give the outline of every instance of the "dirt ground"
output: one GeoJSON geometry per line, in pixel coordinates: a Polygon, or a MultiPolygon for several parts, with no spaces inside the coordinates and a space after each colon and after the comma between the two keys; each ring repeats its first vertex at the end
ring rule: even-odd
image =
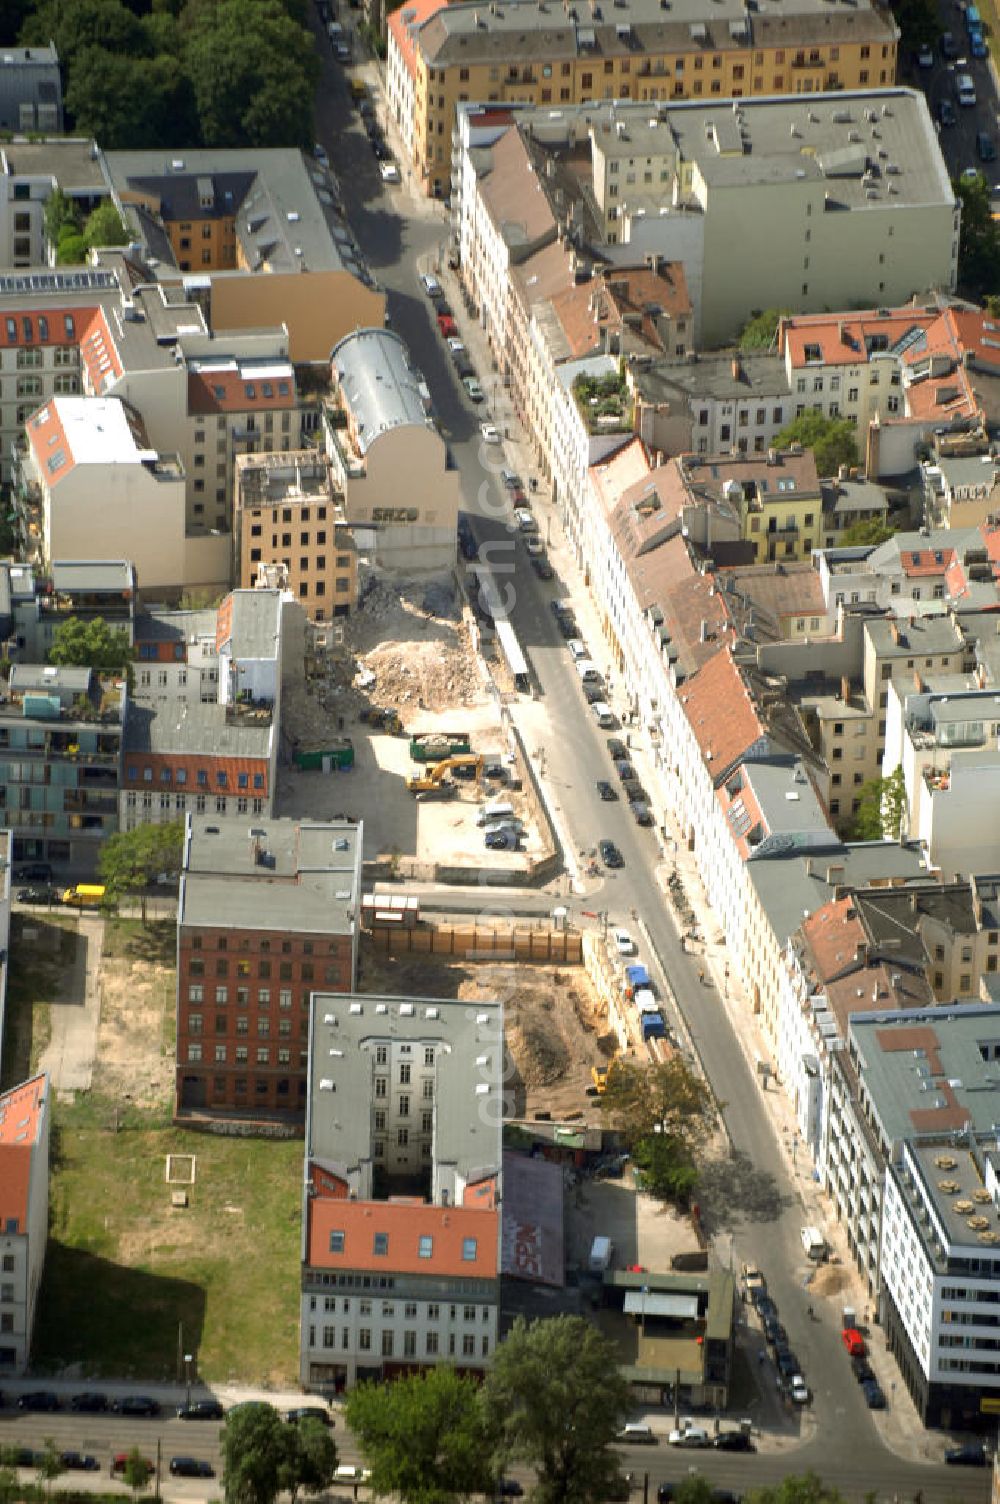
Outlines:
{"type": "Polygon", "coordinates": [[[577,1113],[596,1124],[599,1120],[598,1104],[586,1091],[592,1085],[591,1066],[611,1058],[615,1039],[608,1033],[597,995],[584,968],[481,963],[406,956],[396,958],[377,953],[362,940],[363,990],[397,995],[454,998],[463,1000],[502,999],[505,1011],[505,1035],[509,1056],[507,1088],[511,1095],[513,1116],[529,1116],[545,1110],[558,1120],[577,1113]]]}
{"type": "Polygon", "coordinates": [[[94,1090],[115,1100],[129,1100],[141,1106],[163,1105],[172,1101],[174,1078],[175,980],[172,924],[153,923],[145,933],[135,921],[108,921],[105,933],[105,946],[100,984],[101,1007],[94,1075],[94,1090]]]}
{"type": "Polygon", "coordinates": [[[451,576],[397,585],[383,579],[371,583],[354,615],[334,625],[343,629],[343,642],[332,644],[317,662],[305,686],[293,676],[284,687],[283,722],[289,736],[304,743],[316,742],[358,724],[359,712],[368,705],[397,708],[406,727],[423,711],[434,712],[486,704],[488,698],[462,613],[462,601],[451,576]]]}

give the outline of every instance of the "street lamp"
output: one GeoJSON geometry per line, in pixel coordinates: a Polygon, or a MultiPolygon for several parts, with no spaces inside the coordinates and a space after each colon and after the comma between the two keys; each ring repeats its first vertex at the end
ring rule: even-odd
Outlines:
{"type": "Polygon", "coordinates": [[[191,1402],[191,1365],[193,1361],[193,1355],[185,1352],[184,1356],[185,1374],[186,1396],[185,1404],[189,1407],[191,1402]]]}

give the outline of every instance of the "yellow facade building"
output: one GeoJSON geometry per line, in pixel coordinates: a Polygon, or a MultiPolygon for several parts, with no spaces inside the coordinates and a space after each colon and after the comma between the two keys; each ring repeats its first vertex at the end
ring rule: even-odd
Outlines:
{"type": "Polygon", "coordinates": [[[491,0],[487,3],[442,4],[428,15],[426,5],[403,6],[389,21],[389,103],[400,124],[409,110],[404,133],[419,180],[427,193],[445,197],[450,191],[452,130],[458,101],[524,102],[555,107],[592,100],[664,101],[799,94],[882,87],[894,83],[899,31],[888,9],[834,0],[792,0],[779,11],[750,10],[736,0],[714,0],[710,13],[696,0],[611,0],[556,4],[553,0],[491,0]]]}

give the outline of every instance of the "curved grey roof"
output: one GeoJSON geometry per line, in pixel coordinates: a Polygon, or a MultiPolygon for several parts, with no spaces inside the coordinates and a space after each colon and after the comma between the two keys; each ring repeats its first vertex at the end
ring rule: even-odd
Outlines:
{"type": "Polygon", "coordinates": [[[332,367],[341,388],[344,401],[355,421],[357,446],[363,455],[377,438],[392,428],[407,425],[427,426],[428,421],[418,389],[419,375],[410,364],[406,344],[397,334],[389,330],[373,327],[360,329],[346,336],[334,347],[331,357],[332,367]]]}

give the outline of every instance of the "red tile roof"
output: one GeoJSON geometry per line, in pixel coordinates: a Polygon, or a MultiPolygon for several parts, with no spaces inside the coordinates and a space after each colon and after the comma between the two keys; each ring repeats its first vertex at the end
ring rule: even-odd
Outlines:
{"type": "Polygon", "coordinates": [[[294,380],[290,372],[287,377],[258,379],[249,369],[244,373],[235,367],[231,369],[190,370],[188,374],[188,409],[191,414],[216,414],[230,412],[262,412],[296,408],[297,403],[294,380]]]}
{"type": "Polygon", "coordinates": [[[39,1075],[7,1092],[0,1099],[0,1225],[8,1226],[16,1221],[18,1233],[27,1233],[32,1151],[39,1138],[47,1077],[39,1075]]]}
{"type": "Polygon", "coordinates": [[[88,319],[79,339],[81,359],[86,369],[93,392],[101,395],[113,379],[117,380],[122,375],[123,367],[103,308],[96,308],[88,319]]]}
{"type": "Polygon", "coordinates": [[[498,1273],[499,1211],[475,1207],[442,1207],[426,1203],[354,1201],[317,1197],[310,1200],[307,1239],[307,1263],[311,1268],[423,1275],[452,1278],[495,1279],[498,1273]],[[343,1253],[330,1252],[330,1233],[343,1232],[343,1253]],[[387,1252],[383,1255],[375,1252],[375,1234],[387,1235],[387,1252]],[[420,1256],[420,1238],[431,1238],[428,1257],[420,1256]]]}
{"type": "Polygon", "coordinates": [[[173,789],[190,794],[266,798],[269,793],[269,763],[266,757],[259,758],[202,752],[179,751],[175,753],[129,752],[125,754],[122,782],[126,788],[166,791],[173,789]],[[203,771],[207,780],[199,784],[197,775],[203,771]],[[225,774],[226,784],[219,784],[218,774],[225,774]],[[144,778],[144,769],[151,770],[151,779],[144,778]],[[185,776],[182,781],[177,777],[182,771],[185,776]],[[240,785],[241,774],[247,781],[240,785]]]}
{"type": "Polygon", "coordinates": [[[902,571],[909,578],[924,578],[945,576],[956,562],[957,556],[953,548],[941,550],[922,549],[918,550],[900,550],[899,555],[902,571]]]}
{"type": "Polygon", "coordinates": [[[882,337],[891,347],[910,329],[916,327],[927,328],[940,317],[938,309],[922,307],[905,307],[882,312],[870,311],[836,314],[794,315],[781,321],[778,333],[779,352],[787,355],[793,368],[798,369],[813,364],[836,365],[858,365],[868,360],[868,341],[882,337]],[[806,356],[806,346],[816,347],[817,353],[806,356]]]}
{"type": "Polygon", "coordinates": [[[692,728],[706,766],[717,783],[753,745],[766,736],[766,729],[752,700],[742,674],[728,646],[720,649],[691,677],[680,693],[682,708],[692,728]]]}

